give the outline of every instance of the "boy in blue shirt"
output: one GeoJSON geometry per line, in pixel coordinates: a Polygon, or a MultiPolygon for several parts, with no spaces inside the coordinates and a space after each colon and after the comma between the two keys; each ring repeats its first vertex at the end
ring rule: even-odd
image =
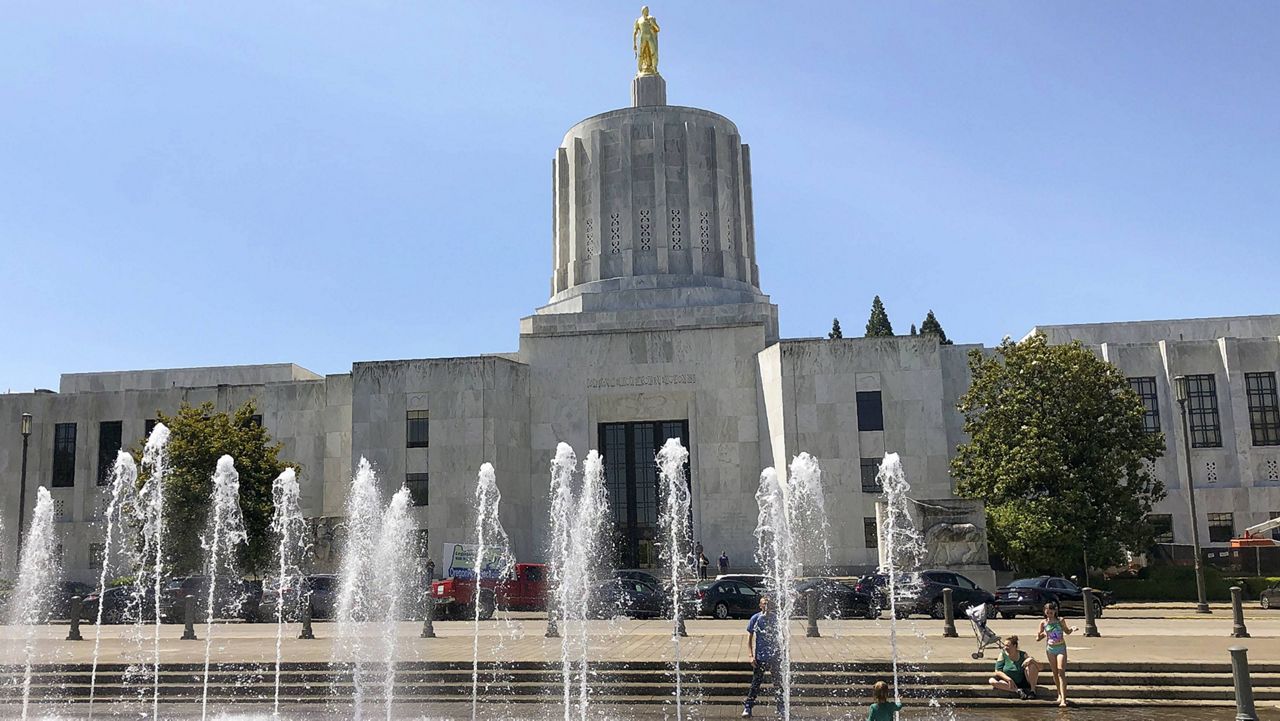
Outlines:
{"type": "Polygon", "coordinates": [[[779,716],[783,713],[783,691],[781,685],[781,667],[782,655],[778,645],[777,627],[778,619],[771,607],[769,596],[762,596],[760,600],[760,611],[752,616],[747,627],[749,652],[751,657],[753,673],[750,688],[744,703],[742,717],[750,717],[766,670],[770,675],[770,681],[773,687],[776,710],[779,716]]]}

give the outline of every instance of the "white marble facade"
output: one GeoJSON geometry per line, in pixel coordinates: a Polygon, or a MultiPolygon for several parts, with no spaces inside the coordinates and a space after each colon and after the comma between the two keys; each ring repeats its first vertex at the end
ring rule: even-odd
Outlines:
{"type": "MultiPolygon", "coordinates": [[[[898,451],[918,498],[946,502],[954,497],[947,464],[963,435],[955,401],[969,384],[966,353],[978,345],[943,346],[926,337],[779,340],[777,309],[763,293],[756,258],[748,149],[730,120],[705,110],[659,104],[614,110],[575,124],[553,157],[552,295],[520,323],[518,351],[473,357],[354,363],[350,372],[323,377],[291,364],[63,375],[60,390],[0,396],[0,548],[13,564],[21,455],[20,414],[34,415],[27,483],[28,514],[38,485],[52,485],[55,424],[76,424],[74,474],[70,486],[53,488],[68,574],[91,577],[93,545],[100,542],[99,431],[103,422],[122,421],[125,447],[140,440],[146,420],[188,402],[213,401],[222,410],[256,397],[267,429],[284,444],[284,457],[301,464],[304,512],[330,529],[339,520],[353,467],[362,455],[373,461],[388,491],[413,474],[428,474],[429,501],[413,510],[434,554],[443,542],[466,540],[471,531],[473,482],[481,462],[494,462],[503,496],[502,518],[521,560],[543,559],[549,463],[557,441],[569,442],[582,457],[600,443],[601,424],[647,421],[688,421],[694,533],[712,559],[725,549],[736,568],[752,564],[758,478],[763,466],[784,466],[802,450],[820,459],[831,521],[834,571],[854,572],[874,567],[878,554],[865,531],[878,495],[863,485],[864,462],[898,451]],[[426,447],[407,447],[409,412],[426,412],[430,431],[426,447]],[[883,423],[869,416],[878,401],[883,423]]],[[[1182,494],[1180,436],[1168,379],[1183,373],[1212,373],[1217,378],[1222,445],[1192,452],[1205,540],[1208,513],[1233,513],[1237,529],[1280,511],[1280,446],[1253,445],[1243,374],[1280,371],[1280,315],[1245,318],[1042,327],[1054,343],[1080,339],[1132,376],[1157,378],[1160,421],[1170,446],[1158,470],[1172,491],[1159,510],[1173,516],[1176,541],[1188,537],[1182,494]]],[[[971,571],[979,582],[990,583],[989,569],[971,571]]]]}

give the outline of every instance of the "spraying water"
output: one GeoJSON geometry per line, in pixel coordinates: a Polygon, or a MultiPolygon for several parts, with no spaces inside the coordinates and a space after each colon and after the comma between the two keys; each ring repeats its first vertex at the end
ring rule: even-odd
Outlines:
{"type": "Polygon", "coordinates": [[[23,627],[25,665],[23,681],[21,718],[25,721],[28,717],[36,625],[46,619],[61,570],[61,561],[57,553],[57,539],[53,524],[54,509],[52,497],[47,489],[41,485],[37,492],[37,499],[31,522],[21,547],[17,582],[12,594],[9,611],[9,621],[11,625],[23,627]]]}
{"type": "Polygon", "coordinates": [[[577,652],[579,665],[579,711],[581,721],[587,721],[589,704],[589,652],[588,621],[594,602],[595,581],[602,570],[601,558],[605,555],[602,540],[603,521],[608,508],[604,483],[603,460],[596,450],[590,450],[584,463],[581,492],[578,500],[571,540],[571,557],[574,570],[572,599],[578,620],[577,652]]]}
{"type": "MultiPolygon", "coordinates": [[[[569,585],[567,577],[570,560],[570,537],[572,526],[574,506],[572,488],[572,477],[577,464],[575,452],[568,444],[560,442],[551,464],[550,501],[551,541],[548,555],[550,567],[549,580],[553,591],[550,597],[553,608],[551,613],[563,620],[567,618],[569,585]]],[[[565,721],[571,721],[570,693],[571,685],[571,666],[567,643],[562,634],[561,650],[562,696],[565,721]]]]}
{"type": "Polygon", "coordinates": [[[895,700],[900,701],[899,684],[899,655],[897,646],[898,624],[897,602],[899,597],[905,598],[914,597],[920,583],[918,571],[925,554],[925,547],[908,509],[910,486],[906,479],[898,453],[886,453],[876,478],[883,490],[884,498],[877,504],[880,538],[881,571],[887,575],[890,607],[890,632],[895,700]]]}
{"type": "Polygon", "coordinates": [[[767,468],[762,472],[756,497],[759,511],[756,531],[757,543],[757,559],[768,577],[769,586],[774,594],[777,617],[775,629],[779,661],[780,678],[773,681],[780,687],[782,701],[779,713],[785,720],[791,716],[790,619],[795,609],[795,585],[805,563],[825,565],[829,558],[828,529],[820,469],[816,460],[807,453],[801,453],[793,459],[787,479],[781,481],[773,468],[767,468]]]}
{"type": "Polygon", "coordinates": [[[297,606],[306,600],[309,589],[306,588],[301,566],[308,550],[306,526],[299,504],[300,489],[295,469],[287,468],[273,481],[272,488],[274,511],[270,527],[278,541],[277,552],[278,570],[276,594],[276,651],[274,689],[273,718],[279,718],[280,687],[283,633],[288,610],[297,610],[297,606]],[[291,588],[297,590],[298,595],[286,606],[286,591],[291,588]]]}
{"type": "Polygon", "coordinates": [[[691,511],[689,487],[686,479],[685,466],[690,455],[677,438],[668,438],[657,454],[656,459],[660,476],[660,491],[662,498],[660,526],[666,541],[662,550],[662,559],[669,569],[671,585],[671,598],[674,626],[672,636],[676,689],[676,720],[683,721],[682,699],[683,695],[682,683],[680,638],[681,608],[680,568],[690,547],[690,532],[689,523],[691,511]]]}
{"type": "Polygon", "coordinates": [[[162,423],[156,423],[145,445],[142,466],[148,477],[135,502],[135,514],[142,522],[143,545],[141,557],[144,563],[150,563],[152,572],[149,577],[142,566],[135,577],[131,606],[139,610],[134,624],[140,636],[145,614],[140,610],[146,599],[149,582],[153,593],[152,696],[152,721],[158,721],[160,668],[161,594],[164,572],[163,542],[164,538],[164,484],[168,471],[167,446],[171,431],[162,423]]]}
{"type": "Polygon", "coordinates": [[[576,499],[573,490],[573,476],[576,465],[576,456],[569,444],[559,443],[551,465],[550,510],[551,522],[550,573],[556,614],[565,621],[575,620],[578,630],[576,636],[565,630],[561,642],[562,691],[565,721],[573,718],[571,670],[575,659],[579,665],[578,714],[583,721],[587,719],[590,700],[588,678],[589,666],[588,619],[593,600],[594,582],[601,569],[601,558],[604,554],[602,532],[607,503],[603,474],[603,460],[595,450],[589,452],[584,468],[581,491],[576,499]]]}
{"type": "Polygon", "coordinates": [[[207,718],[207,709],[210,659],[213,637],[212,631],[217,609],[219,575],[237,582],[240,577],[235,572],[235,554],[238,546],[247,540],[247,534],[239,502],[239,474],[230,455],[224,455],[219,458],[212,480],[211,511],[206,532],[200,541],[206,555],[205,575],[208,585],[205,638],[206,642],[201,710],[202,719],[207,718]]]}
{"type": "Polygon", "coordinates": [[[484,604],[481,595],[481,581],[487,577],[493,577],[499,583],[510,576],[514,568],[514,561],[510,553],[509,537],[502,525],[499,517],[501,494],[496,482],[496,474],[492,464],[485,462],[479,469],[475,496],[477,518],[476,522],[477,548],[473,571],[473,580],[476,585],[474,594],[472,696],[472,720],[477,719],[479,694],[479,649],[480,627],[484,604]],[[487,557],[494,555],[497,550],[498,568],[488,565],[487,557]]]}
{"type": "Polygon", "coordinates": [[[413,526],[408,510],[410,503],[410,492],[403,485],[393,496],[383,516],[376,549],[372,558],[382,614],[385,672],[383,682],[386,719],[391,721],[394,696],[395,672],[395,658],[398,648],[397,622],[400,617],[400,608],[409,567],[406,551],[409,545],[409,536],[413,526]]]}
{"type": "MultiPolygon", "coordinates": [[[[96,618],[93,657],[91,669],[88,717],[93,718],[96,689],[96,673],[98,666],[108,573],[112,566],[115,551],[113,543],[117,529],[124,535],[135,525],[134,511],[137,507],[135,494],[138,471],[132,456],[124,451],[119,451],[110,476],[110,498],[106,512],[106,527],[99,580],[97,589],[98,599],[96,618]]],[[[122,546],[123,555],[130,560],[125,566],[133,568],[135,544],[126,539],[122,546]]]]}

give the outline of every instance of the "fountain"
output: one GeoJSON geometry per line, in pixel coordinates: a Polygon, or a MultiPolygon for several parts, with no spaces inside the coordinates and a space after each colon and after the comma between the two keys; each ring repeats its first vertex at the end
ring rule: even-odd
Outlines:
{"type": "Polygon", "coordinates": [[[208,586],[206,613],[204,673],[201,708],[201,719],[207,719],[207,711],[210,659],[213,637],[213,625],[217,615],[218,583],[219,576],[238,582],[239,577],[235,556],[239,546],[247,540],[247,534],[239,503],[239,476],[231,456],[225,454],[219,458],[212,480],[212,492],[210,513],[205,534],[200,541],[206,555],[205,575],[208,586]]]}
{"type": "Polygon", "coordinates": [[[876,478],[883,490],[884,498],[876,506],[878,524],[881,572],[887,574],[890,609],[890,643],[892,655],[893,683],[895,700],[900,701],[899,681],[898,622],[897,602],[899,598],[913,598],[920,587],[919,569],[925,555],[925,548],[908,509],[910,486],[906,479],[898,453],[886,453],[876,478]]]}
{"type": "Polygon", "coordinates": [[[782,706],[779,710],[781,717],[789,719],[791,712],[791,683],[790,662],[791,628],[790,619],[795,609],[795,582],[805,562],[820,558],[824,565],[829,557],[828,530],[820,470],[816,460],[805,452],[793,458],[787,480],[780,480],[774,468],[767,468],[762,472],[756,497],[759,511],[756,531],[757,543],[757,559],[768,578],[768,584],[776,599],[776,641],[781,657],[780,665],[781,678],[772,680],[781,687],[782,706]]]}
{"type": "MultiPolygon", "coordinates": [[[[106,528],[97,591],[99,601],[97,606],[93,655],[90,678],[90,692],[88,704],[88,717],[93,718],[104,608],[104,600],[109,572],[113,565],[114,554],[118,551],[113,546],[117,530],[122,534],[128,534],[135,526],[137,467],[131,455],[124,451],[119,451],[110,476],[110,498],[105,515],[106,528]]],[[[124,565],[133,570],[137,559],[135,555],[136,545],[127,535],[118,552],[127,560],[124,565]]]]}
{"type": "Polygon", "coordinates": [[[602,541],[603,521],[608,508],[603,479],[603,462],[598,452],[591,450],[585,462],[581,490],[576,499],[573,490],[573,477],[576,466],[576,456],[570,445],[561,442],[551,464],[550,504],[551,540],[549,557],[552,613],[567,621],[576,620],[578,632],[573,638],[565,627],[561,640],[562,697],[565,721],[573,717],[571,670],[575,659],[580,677],[577,712],[583,721],[588,718],[589,698],[589,666],[588,621],[593,602],[593,593],[604,550],[602,541]]]}
{"type": "Polygon", "coordinates": [[[302,570],[303,561],[308,556],[309,544],[306,534],[307,526],[299,505],[300,488],[294,468],[287,468],[273,481],[272,490],[274,512],[270,527],[277,540],[276,616],[276,646],[273,711],[272,718],[279,718],[280,688],[283,637],[286,619],[292,616],[287,611],[298,612],[300,604],[308,602],[309,592],[302,570]],[[285,594],[289,588],[297,589],[297,593],[290,608],[286,608],[285,594]]]}
{"type": "Polygon", "coordinates": [[[676,683],[675,696],[677,721],[683,721],[683,697],[680,641],[683,622],[681,605],[680,569],[690,548],[691,499],[684,469],[690,455],[677,438],[668,438],[657,454],[656,461],[659,470],[661,499],[660,526],[666,541],[662,550],[662,560],[668,566],[670,576],[673,629],[672,637],[674,674],[676,683]]]}
{"type": "Polygon", "coordinates": [[[54,508],[53,500],[47,488],[40,486],[37,492],[37,499],[30,524],[21,546],[17,581],[11,597],[8,615],[8,624],[23,626],[23,650],[25,663],[22,694],[22,720],[28,719],[36,625],[46,620],[61,569],[57,549],[58,543],[53,524],[54,508]]]}
{"type": "Polygon", "coordinates": [[[382,638],[384,645],[385,670],[383,684],[386,717],[388,721],[392,718],[395,678],[395,659],[398,648],[398,637],[396,625],[401,615],[401,602],[410,565],[407,561],[406,553],[413,524],[408,511],[410,504],[410,491],[402,485],[392,498],[383,515],[376,548],[372,560],[374,564],[374,577],[383,607],[382,620],[382,638]]]}
{"type": "Polygon", "coordinates": [[[154,612],[152,682],[152,721],[159,721],[160,640],[162,624],[161,613],[161,596],[164,573],[163,539],[164,535],[164,483],[167,476],[167,446],[171,431],[162,423],[156,423],[145,444],[142,465],[146,480],[135,501],[137,505],[135,512],[137,518],[141,520],[143,541],[138,571],[135,576],[131,605],[139,610],[134,625],[140,638],[145,617],[141,607],[145,602],[149,583],[153,592],[154,612]],[[147,562],[151,567],[151,575],[144,573],[147,562]]]}
{"type": "Polygon", "coordinates": [[[409,566],[406,558],[411,520],[408,515],[409,493],[403,486],[398,490],[388,507],[383,510],[377,476],[368,460],[361,457],[346,503],[346,545],[341,559],[336,614],[338,629],[334,656],[350,658],[353,690],[353,719],[363,719],[366,690],[365,665],[371,652],[360,632],[360,623],[377,622],[382,626],[380,630],[386,712],[389,717],[394,697],[394,656],[398,646],[395,624],[399,617],[400,600],[409,566]]]}
{"type": "Polygon", "coordinates": [[[475,497],[476,503],[476,525],[477,547],[471,580],[475,583],[473,627],[472,705],[472,720],[477,719],[479,696],[479,651],[480,623],[483,611],[480,592],[485,577],[492,577],[497,584],[510,577],[514,567],[514,560],[511,556],[509,538],[501,523],[499,515],[501,494],[497,486],[495,470],[491,463],[486,462],[481,465],[478,475],[475,497]],[[497,570],[487,560],[492,553],[492,548],[497,550],[497,570]]]}

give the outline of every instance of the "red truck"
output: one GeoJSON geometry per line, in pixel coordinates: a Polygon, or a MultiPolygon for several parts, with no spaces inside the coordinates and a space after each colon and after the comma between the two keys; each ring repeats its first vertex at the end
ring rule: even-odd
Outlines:
{"type": "MultiPolygon", "coordinates": [[[[507,610],[541,611],[546,609],[546,564],[530,563],[516,563],[511,577],[505,580],[481,579],[479,586],[480,619],[489,620],[498,606],[507,610]]],[[[476,610],[476,584],[474,579],[450,577],[431,583],[431,593],[437,617],[457,619],[473,618],[476,610]]]]}

